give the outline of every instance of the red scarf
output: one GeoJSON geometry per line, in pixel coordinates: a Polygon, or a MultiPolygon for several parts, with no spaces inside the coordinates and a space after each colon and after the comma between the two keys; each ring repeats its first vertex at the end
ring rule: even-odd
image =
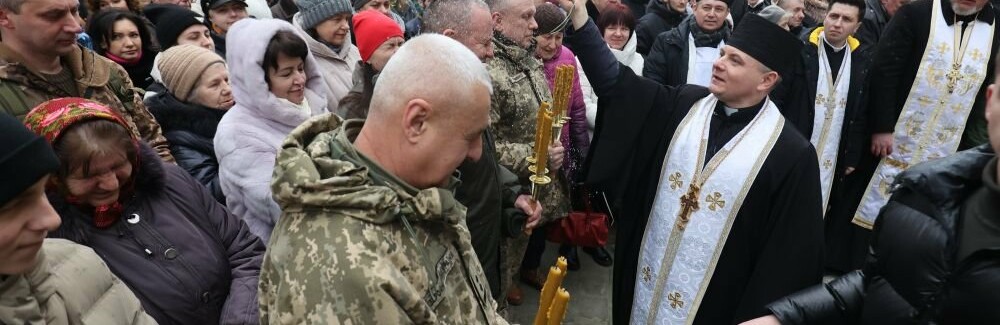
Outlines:
{"type": "Polygon", "coordinates": [[[115,55],[110,52],[105,52],[105,56],[112,61],[124,66],[128,65],[129,66],[137,64],[142,58],[143,54],[142,49],[138,49],[139,52],[135,59],[125,59],[115,55]]]}

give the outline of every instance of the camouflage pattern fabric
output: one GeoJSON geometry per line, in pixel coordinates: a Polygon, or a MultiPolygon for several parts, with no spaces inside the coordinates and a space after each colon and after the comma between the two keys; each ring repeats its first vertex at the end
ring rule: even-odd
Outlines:
{"type": "MultiPolygon", "coordinates": [[[[542,61],[534,57],[534,47],[526,49],[515,44],[495,31],[493,42],[495,46],[495,58],[489,62],[488,69],[492,79],[494,89],[490,111],[491,123],[490,128],[495,137],[495,143],[498,156],[498,162],[516,174],[524,186],[531,186],[527,178],[531,175],[525,158],[532,155],[538,109],[541,102],[546,101],[551,102],[551,94],[544,74],[542,61]]],[[[551,184],[543,186],[539,189],[539,198],[543,207],[542,223],[564,217],[570,210],[567,185],[560,173],[549,173],[555,179],[551,184]]],[[[501,255],[505,257],[503,268],[505,272],[504,279],[513,279],[520,267],[529,238],[525,237],[509,239],[501,246],[501,255]]],[[[505,285],[501,297],[505,297],[510,285],[505,285]]],[[[501,301],[501,307],[505,307],[507,302],[501,301]]]]}
{"type": "Polygon", "coordinates": [[[375,163],[356,151],[352,143],[363,124],[361,120],[342,121],[337,115],[327,114],[312,118],[292,131],[278,153],[272,186],[275,199],[282,208],[283,214],[275,226],[261,270],[259,289],[261,324],[507,324],[498,314],[482,269],[473,250],[465,220],[465,208],[454,199],[451,191],[439,188],[417,190],[385,171],[375,163]]]}
{"type": "Polygon", "coordinates": [[[146,141],[165,161],[172,162],[173,158],[170,154],[168,142],[163,136],[160,126],[142,102],[142,90],[135,89],[126,71],[119,65],[90,51],[75,47],[74,52],[61,58],[65,67],[71,69],[77,85],[76,96],[71,92],[45,80],[38,73],[31,71],[23,64],[23,58],[5,45],[0,42],[0,110],[21,119],[34,107],[47,100],[66,97],[82,97],[105,105],[113,109],[124,118],[130,129],[137,131],[136,138],[146,141]]]}

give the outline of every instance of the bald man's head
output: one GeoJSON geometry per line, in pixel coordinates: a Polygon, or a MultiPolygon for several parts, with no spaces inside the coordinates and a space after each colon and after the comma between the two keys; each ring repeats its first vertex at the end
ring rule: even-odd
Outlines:
{"type": "MultiPolygon", "coordinates": [[[[398,161],[391,170],[394,174],[415,187],[424,188],[443,185],[461,162],[467,158],[477,160],[481,153],[481,135],[489,123],[489,112],[492,87],[488,72],[475,54],[459,42],[439,34],[424,34],[410,40],[390,59],[381,73],[375,87],[367,121],[359,136],[366,135],[380,144],[370,149],[378,152],[373,156],[392,157],[398,161]]],[[[385,167],[386,162],[378,161],[385,167]]]]}

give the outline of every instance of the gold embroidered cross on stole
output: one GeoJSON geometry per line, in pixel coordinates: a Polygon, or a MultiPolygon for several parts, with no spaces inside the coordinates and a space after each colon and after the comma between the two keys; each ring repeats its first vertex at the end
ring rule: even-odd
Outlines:
{"type": "Polygon", "coordinates": [[[680,197],[680,201],[681,209],[678,214],[676,225],[677,229],[683,231],[690,220],[690,215],[699,209],[699,197],[700,187],[693,182],[692,181],[686,194],[680,197]]]}

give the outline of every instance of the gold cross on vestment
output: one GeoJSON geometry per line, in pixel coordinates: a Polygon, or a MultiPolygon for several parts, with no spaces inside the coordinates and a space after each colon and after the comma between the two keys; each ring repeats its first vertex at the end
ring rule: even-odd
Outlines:
{"type": "Polygon", "coordinates": [[[946,76],[947,80],[948,80],[947,85],[948,92],[949,94],[953,93],[956,87],[958,82],[962,77],[960,72],[961,64],[959,63],[954,63],[951,69],[946,76]]]}
{"type": "Polygon", "coordinates": [[[693,183],[690,184],[688,192],[680,198],[681,209],[677,217],[676,225],[678,229],[683,231],[690,220],[690,215],[699,209],[699,197],[700,188],[693,183]]]}
{"type": "Polygon", "coordinates": [[[828,159],[826,159],[823,165],[825,169],[830,169],[832,166],[832,161],[828,159]]]}
{"type": "Polygon", "coordinates": [[[643,267],[641,271],[643,280],[644,282],[648,282],[650,281],[652,276],[651,272],[651,268],[648,265],[643,267]]]}
{"type": "Polygon", "coordinates": [[[676,291],[674,291],[669,293],[667,297],[670,303],[671,308],[675,309],[684,307],[684,301],[682,300],[682,296],[680,292],[676,291]]]}
{"type": "Polygon", "coordinates": [[[722,194],[718,192],[714,192],[713,194],[706,196],[706,201],[710,202],[709,207],[710,210],[715,211],[719,208],[724,208],[726,203],[722,198],[722,194]]]}
{"type": "Polygon", "coordinates": [[[670,182],[670,188],[673,189],[677,189],[682,187],[683,185],[683,181],[681,180],[682,174],[679,172],[675,172],[675,173],[669,176],[668,179],[670,182]]]}

